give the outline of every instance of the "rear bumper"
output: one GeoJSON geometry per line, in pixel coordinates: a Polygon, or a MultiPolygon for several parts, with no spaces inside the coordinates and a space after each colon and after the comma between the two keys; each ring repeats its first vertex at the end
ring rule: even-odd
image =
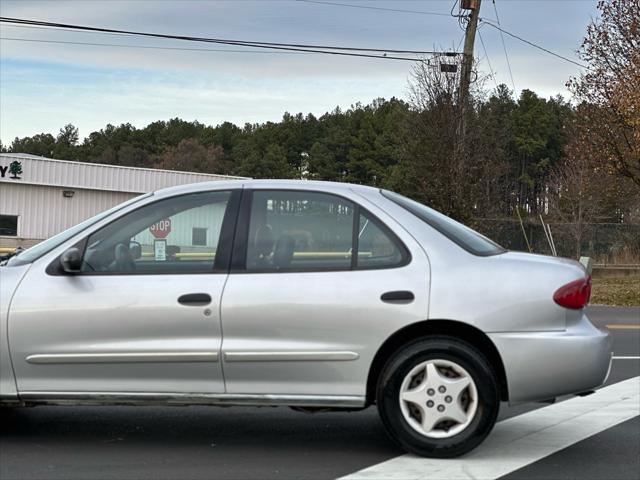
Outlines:
{"type": "Polygon", "coordinates": [[[494,333],[488,335],[496,346],[502,358],[506,373],[510,403],[551,399],[561,395],[577,393],[590,390],[601,385],[606,381],[611,367],[612,345],[610,334],[595,327],[584,314],[563,331],[533,332],[494,333]]]}

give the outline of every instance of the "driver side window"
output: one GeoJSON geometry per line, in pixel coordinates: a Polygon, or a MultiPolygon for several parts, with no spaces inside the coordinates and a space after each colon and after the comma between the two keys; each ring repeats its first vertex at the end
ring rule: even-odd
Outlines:
{"type": "Polygon", "coordinates": [[[190,194],[158,201],[131,212],[109,224],[88,237],[84,254],[81,272],[89,273],[124,274],[136,273],[165,274],[213,272],[215,266],[216,254],[218,252],[223,221],[228,208],[231,192],[223,191],[190,194]]]}

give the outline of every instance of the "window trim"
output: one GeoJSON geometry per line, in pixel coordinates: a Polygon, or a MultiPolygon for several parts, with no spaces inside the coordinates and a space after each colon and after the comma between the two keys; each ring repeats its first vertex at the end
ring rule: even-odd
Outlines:
{"type": "Polygon", "coordinates": [[[341,272],[375,270],[386,270],[404,267],[410,263],[412,259],[411,253],[402,240],[382,221],[373,213],[352,199],[339,193],[329,192],[317,189],[275,188],[248,188],[244,190],[238,216],[236,234],[231,262],[230,273],[239,274],[271,274],[341,272]],[[342,268],[338,267],[326,267],[302,268],[298,267],[277,269],[247,269],[248,238],[254,192],[271,192],[308,193],[322,194],[343,200],[352,205],[354,210],[352,232],[352,252],[350,265],[342,268]],[[393,266],[357,266],[358,247],[359,217],[362,211],[394,242],[401,253],[402,260],[393,266]]]}
{"type": "Polygon", "coordinates": [[[159,272],[139,271],[127,272],[85,271],[73,273],[68,273],[63,270],[59,260],[64,251],[50,262],[46,269],[47,274],[53,276],[150,276],[165,275],[228,274],[230,266],[231,252],[233,246],[234,234],[238,216],[240,200],[242,195],[242,189],[236,188],[234,189],[208,190],[186,193],[169,197],[160,198],[153,202],[150,202],[128,211],[124,215],[120,215],[84,237],[69,248],[75,247],[80,249],[84,260],[88,243],[88,238],[95,233],[107,227],[124,216],[163,201],[177,199],[185,196],[221,192],[226,192],[230,193],[222,223],[214,260],[210,264],[212,270],[187,270],[172,272],[159,272]]]}

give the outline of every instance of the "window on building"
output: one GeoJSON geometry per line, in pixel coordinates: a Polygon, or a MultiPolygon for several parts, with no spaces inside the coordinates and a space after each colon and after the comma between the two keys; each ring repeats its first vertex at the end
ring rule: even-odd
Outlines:
{"type": "Polygon", "coordinates": [[[12,215],[0,215],[0,236],[17,236],[18,226],[18,216],[12,215]]]}
{"type": "Polygon", "coordinates": [[[197,227],[193,227],[192,232],[192,246],[206,246],[207,242],[206,243],[207,237],[207,228],[197,227]]]}

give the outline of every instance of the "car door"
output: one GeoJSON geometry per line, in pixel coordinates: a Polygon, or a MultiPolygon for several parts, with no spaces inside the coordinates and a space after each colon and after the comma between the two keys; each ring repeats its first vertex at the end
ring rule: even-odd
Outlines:
{"type": "Polygon", "coordinates": [[[32,265],[13,298],[9,316],[9,333],[12,357],[19,392],[26,399],[31,394],[42,398],[42,393],[74,397],[98,392],[127,397],[142,393],[224,393],[224,384],[220,360],[221,335],[219,303],[228,273],[228,261],[240,190],[198,192],[158,200],[131,211],[99,228],[76,244],[83,253],[82,270],[72,276],[61,270],[59,260],[45,257],[32,265]]]}
{"type": "Polygon", "coordinates": [[[347,396],[356,404],[364,398],[368,372],[376,351],[389,336],[404,325],[428,318],[429,269],[426,255],[410,236],[374,205],[352,193],[346,198],[343,189],[333,192],[257,189],[243,197],[231,272],[224,293],[222,307],[224,371],[228,394],[301,395],[314,397],[347,396]]]}

